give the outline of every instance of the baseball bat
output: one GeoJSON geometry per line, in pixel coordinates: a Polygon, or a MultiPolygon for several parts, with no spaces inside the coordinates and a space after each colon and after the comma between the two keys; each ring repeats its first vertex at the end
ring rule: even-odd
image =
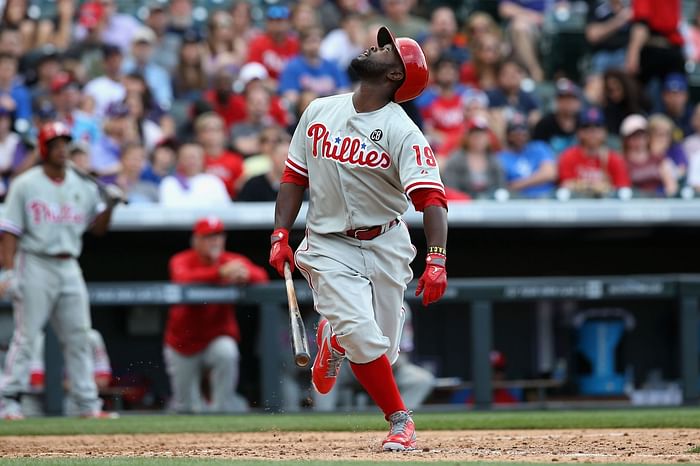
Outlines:
{"type": "Polygon", "coordinates": [[[310,356],[304,323],[301,314],[299,310],[289,262],[285,262],[284,267],[284,274],[289,307],[290,327],[292,348],[294,355],[295,364],[300,367],[306,367],[310,361],[310,356]]]}
{"type": "MultiPolygon", "coordinates": [[[[72,170],[75,173],[80,177],[93,183],[97,186],[99,192],[104,198],[109,199],[110,195],[106,183],[77,167],[72,161],[68,161],[68,165],[72,170]]],[[[126,206],[128,203],[128,199],[123,199],[119,202],[123,202],[126,206]]]]}

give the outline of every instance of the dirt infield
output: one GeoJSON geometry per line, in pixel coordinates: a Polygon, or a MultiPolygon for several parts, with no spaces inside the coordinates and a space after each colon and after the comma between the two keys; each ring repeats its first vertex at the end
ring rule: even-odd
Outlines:
{"type": "Polygon", "coordinates": [[[687,453],[689,449],[700,444],[700,429],[605,429],[601,430],[513,430],[491,431],[419,431],[419,450],[407,453],[384,453],[377,450],[384,432],[284,432],[201,434],[82,435],[72,436],[6,436],[0,440],[0,457],[8,458],[71,457],[185,457],[278,460],[419,460],[554,462],[572,462],[679,463],[700,461],[700,454],[687,453]]]}

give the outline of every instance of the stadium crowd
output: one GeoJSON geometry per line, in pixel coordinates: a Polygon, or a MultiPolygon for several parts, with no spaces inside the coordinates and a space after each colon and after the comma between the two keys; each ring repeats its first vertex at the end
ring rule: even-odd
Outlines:
{"type": "Polygon", "coordinates": [[[286,3],[188,0],[151,0],[135,9],[130,2],[116,0],[35,2],[3,0],[0,35],[0,195],[4,195],[12,178],[38,161],[33,141],[38,125],[56,119],[71,126],[73,163],[124,189],[131,203],[148,202],[171,206],[218,206],[234,201],[274,201],[292,130],[308,103],[316,97],[351,91],[355,80],[348,63],[365,48],[373,45],[378,25],[386,24],[399,36],[411,36],[421,43],[431,68],[431,84],[421,96],[403,107],[426,134],[440,163],[450,200],[477,198],[547,198],[631,196],[658,197],[688,196],[700,189],[700,107],[693,105],[686,68],[700,58],[700,23],[681,14],[681,1],[623,0],[554,1],[536,0],[501,0],[455,3],[408,0],[303,0],[286,3]],[[580,32],[587,42],[584,55],[556,49],[557,27],[578,16],[584,18],[580,32]],[[575,73],[552,58],[556,52],[575,62],[575,73]],[[40,8],[53,5],[49,15],[40,8]]]}

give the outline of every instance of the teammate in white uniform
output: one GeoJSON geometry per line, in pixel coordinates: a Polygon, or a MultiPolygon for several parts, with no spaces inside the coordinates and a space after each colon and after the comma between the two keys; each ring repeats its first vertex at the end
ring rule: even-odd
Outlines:
{"type": "Polygon", "coordinates": [[[102,200],[95,184],[81,177],[67,167],[70,130],[62,123],[46,123],[39,131],[39,150],[43,163],[19,176],[12,182],[5,204],[6,209],[0,225],[3,232],[3,256],[5,268],[0,275],[0,294],[8,293],[13,301],[15,327],[2,378],[0,378],[0,411],[3,418],[11,420],[23,419],[19,399],[27,387],[33,350],[45,324],[50,320],[63,348],[66,370],[70,383],[69,396],[82,417],[113,417],[101,411],[101,404],[93,376],[93,362],[89,339],[91,323],[87,290],[77,258],[82,250],[82,234],[88,229],[97,234],[104,234],[108,227],[114,202],[102,200]]]}
{"type": "Polygon", "coordinates": [[[445,264],[447,231],[446,201],[436,159],[423,134],[396,102],[410,100],[421,93],[428,81],[428,70],[422,50],[413,39],[393,37],[387,28],[380,28],[377,38],[378,47],[372,47],[353,60],[351,65],[361,81],[357,92],[314,100],[302,115],[291,144],[286,168],[277,200],[270,262],[282,275],[284,263],[293,261],[287,235],[298,213],[306,186],[310,190],[306,236],[296,253],[296,263],[312,288],[316,310],[323,316],[317,331],[318,352],[312,370],[312,382],[318,392],[327,393],[332,389],[343,360],[347,358],[356,377],[385,415],[391,426],[383,445],[384,450],[402,450],[416,448],[415,427],[398,390],[390,365],[397,359],[404,316],[402,305],[405,289],[412,276],[410,264],[415,255],[407,227],[400,217],[408,207],[408,195],[416,208],[424,213],[424,228],[429,248],[425,271],[419,281],[417,294],[423,293],[424,305],[436,301],[443,295],[447,284],[445,264]]]}

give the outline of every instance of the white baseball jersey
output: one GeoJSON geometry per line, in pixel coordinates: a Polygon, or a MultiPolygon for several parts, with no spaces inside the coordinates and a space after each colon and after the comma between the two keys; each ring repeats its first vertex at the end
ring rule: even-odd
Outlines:
{"type": "Polygon", "coordinates": [[[286,164],[292,170],[310,179],[307,225],[312,231],[321,234],[336,233],[354,229],[384,224],[402,215],[408,209],[408,194],[417,189],[426,188],[438,189],[444,192],[436,159],[425,137],[400,106],[392,102],[375,111],[359,113],[354,109],[351,93],[316,99],[311,103],[302,116],[292,139],[286,164]]]}
{"type": "Polygon", "coordinates": [[[100,196],[96,185],[81,178],[71,170],[67,170],[65,178],[61,183],[48,178],[41,166],[37,166],[20,175],[12,182],[5,204],[6,210],[0,225],[0,229],[7,231],[20,237],[18,250],[43,255],[71,254],[74,258],[79,256],[82,248],[82,235],[94,220],[95,216],[105,209],[105,205],[100,196]]]}

